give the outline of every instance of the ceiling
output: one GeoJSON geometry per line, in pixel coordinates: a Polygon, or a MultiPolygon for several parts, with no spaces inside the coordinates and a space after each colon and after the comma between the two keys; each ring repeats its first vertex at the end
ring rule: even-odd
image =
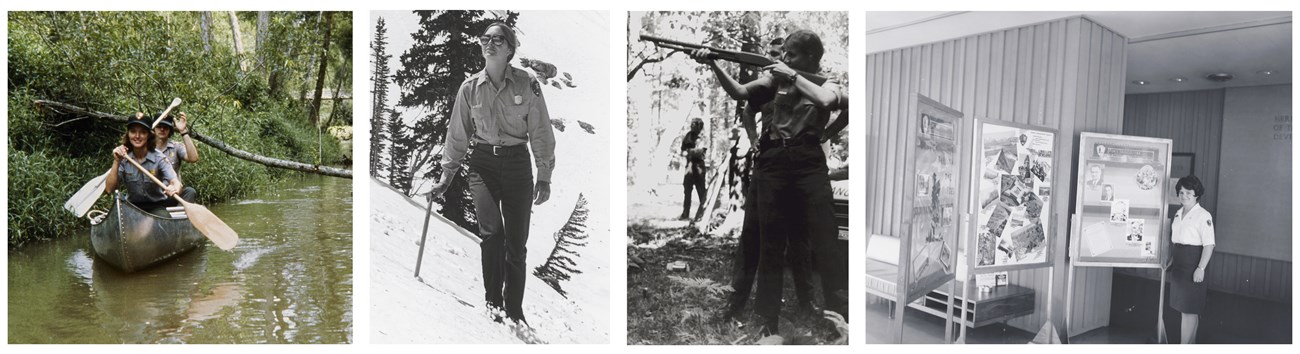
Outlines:
{"type": "Polygon", "coordinates": [[[1290,83],[1292,74],[1291,36],[1291,12],[1113,12],[869,12],[866,17],[867,26],[867,54],[1069,17],[1082,15],[1129,38],[1126,93],[1149,93],[1290,83]],[[1221,72],[1232,74],[1233,79],[1226,82],[1209,81],[1204,76],[1221,72]],[[1186,78],[1183,82],[1171,81],[1177,77],[1186,78]],[[1138,80],[1147,81],[1146,85],[1134,84],[1138,80]]]}

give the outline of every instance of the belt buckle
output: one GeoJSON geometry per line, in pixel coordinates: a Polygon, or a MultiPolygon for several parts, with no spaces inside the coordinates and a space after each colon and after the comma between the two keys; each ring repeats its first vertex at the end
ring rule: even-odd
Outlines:
{"type": "Polygon", "coordinates": [[[500,156],[498,149],[502,146],[492,145],[492,154],[495,156],[500,156]]]}

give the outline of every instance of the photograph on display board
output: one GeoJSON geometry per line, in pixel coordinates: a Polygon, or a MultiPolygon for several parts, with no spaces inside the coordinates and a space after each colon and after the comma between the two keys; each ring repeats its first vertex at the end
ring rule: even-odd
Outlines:
{"type": "Polygon", "coordinates": [[[980,155],[978,177],[979,218],[976,235],[976,267],[993,267],[1048,263],[1048,250],[1050,243],[1045,232],[1050,225],[1051,214],[1050,205],[1055,136],[1053,132],[988,122],[981,124],[980,155]]]}
{"type": "Polygon", "coordinates": [[[908,290],[905,301],[910,301],[954,278],[955,270],[955,243],[957,235],[957,202],[959,167],[958,150],[959,116],[937,103],[921,97],[920,102],[921,116],[916,147],[914,198],[911,210],[910,249],[908,256],[908,290]]]}
{"type": "Polygon", "coordinates": [[[1165,139],[1085,133],[1081,139],[1080,176],[1078,200],[1081,237],[1077,241],[1077,265],[1092,265],[1136,267],[1159,267],[1157,256],[1161,253],[1159,239],[1164,227],[1162,216],[1165,211],[1167,174],[1171,142],[1165,139]]]}

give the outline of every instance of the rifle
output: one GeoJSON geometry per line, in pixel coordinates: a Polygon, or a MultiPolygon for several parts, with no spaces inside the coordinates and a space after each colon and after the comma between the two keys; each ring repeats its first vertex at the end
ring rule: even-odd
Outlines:
{"type": "MultiPolygon", "coordinates": [[[[777,63],[766,56],[740,51],[735,51],[716,48],[699,44],[695,44],[668,39],[645,34],[641,34],[639,38],[643,41],[649,41],[653,43],[658,47],[687,52],[698,49],[708,49],[713,52],[708,58],[711,59],[719,59],[746,65],[764,67],[777,63]]],[[[816,85],[823,85],[828,78],[812,73],[796,70],[798,74],[816,85]]]]}

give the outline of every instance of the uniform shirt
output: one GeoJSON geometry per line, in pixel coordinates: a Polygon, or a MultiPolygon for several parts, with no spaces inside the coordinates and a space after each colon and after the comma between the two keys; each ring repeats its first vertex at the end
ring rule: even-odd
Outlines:
{"type": "MultiPolygon", "coordinates": [[[[166,184],[177,178],[171,164],[165,162],[162,154],[156,150],[151,149],[142,161],[138,161],[145,171],[141,171],[129,162],[124,161],[119,163],[118,176],[118,182],[127,188],[128,201],[135,203],[154,203],[168,199],[168,196],[164,194],[163,189],[143,173],[151,174],[166,184]]],[[[134,153],[128,153],[128,158],[134,159],[134,153]]]]}
{"type": "Polygon", "coordinates": [[[1182,207],[1175,215],[1172,225],[1172,242],[1180,244],[1198,246],[1210,246],[1215,245],[1215,236],[1213,223],[1211,214],[1203,208],[1198,203],[1190,208],[1182,207]]]}
{"type": "Polygon", "coordinates": [[[540,87],[525,70],[511,67],[506,70],[504,84],[501,88],[494,87],[484,70],[471,76],[460,86],[453,108],[446,137],[445,153],[441,163],[444,169],[454,172],[460,168],[460,161],[468,151],[470,142],[502,146],[511,146],[526,143],[530,145],[537,170],[537,180],[549,182],[555,165],[554,149],[555,141],[547,107],[540,87]]]}
{"type": "Polygon", "coordinates": [[[181,169],[182,160],[187,156],[187,150],[184,144],[174,141],[168,141],[160,152],[173,167],[174,172],[178,174],[181,169]]]}
{"type": "Polygon", "coordinates": [[[812,101],[804,95],[791,83],[778,84],[770,75],[765,75],[755,80],[759,86],[757,91],[750,94],[759,97],[773,97],[769,103],[770,107],[763,107],[764,111],[765,134],[771,138],[787,139],[809,135],[820,138],[830,120],[830,114],[832,110],[839,108],[842,95],[838,84],[833,80],[827,80],[821,87],[834,92],[837,98],[834,106],[826,109],[818,109],[812,101]]]}
{"type": "Polygon", "coordinates": [[[690,151],[691,150],[697,148],[702,132],[700,133],[688,133],[682,140],[681,150],[686,153],[687,174],[691,175],[702,175],[705,171],[703,153],[690,151]]]}

